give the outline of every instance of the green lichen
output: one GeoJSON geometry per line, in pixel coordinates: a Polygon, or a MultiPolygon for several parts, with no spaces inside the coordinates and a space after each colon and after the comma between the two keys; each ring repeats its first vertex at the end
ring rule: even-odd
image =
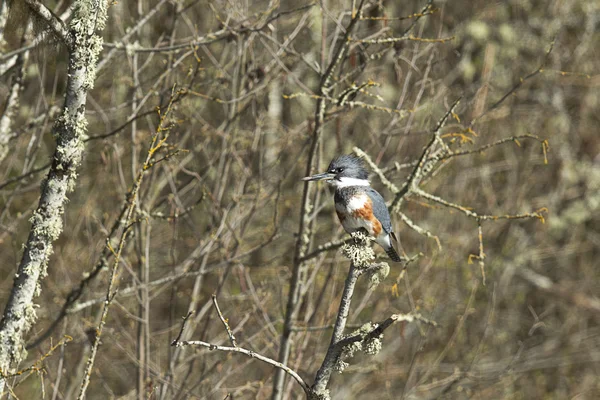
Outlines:
{"type": "Polygon", "coordinates": [[[375,355],[379,353],[381,351],[382,347],[382,342],[383,334],[379,335],[380,336],[365,339],[363,347],[365,353],[369,355],[375,355]]]}
{"type": "Polygon", "coordinates": [[[94,32],[104,29],[107,18],[107,2],[103,0],[80,0],[75,3],[73,17],[70,23],[70,30],[73,34],[74,43],[72,59],[76,70],[83,69],[85,75],[83,81],[83,89],[88,90],[93,88],[96,75],[96,66],[103,44],[103,39],[94,32]]]}
{"type": "Polygon", "coordinates": [[[324,389],[324,390],[317,392],[312,392],[309,398],[311,399],[309,400],[330,400],[331,398],[329,389],[324,389]]]}
{"type": "Polygon", "coordinates": [[[39,209],[34,212],[30,220],[32,223],[32,227],[34,235],[39,238],[42,243],[35,247],[39,250],[43,250],[38,247],[42,246],[44,242],[57,240],[63,228],[63,222],[61,217],[63,212],[62,207],[49,205],[46,209],[39,209]]]}
{"type": "MultiPolygon", "coordinates": [[[[27,358],[27,352],[24,341],[22,337],[21,332],[15,331],[11,339],[15,345],[13,347],[13,352],[12,357],[16,360],[21,360],[27,358]]],[[[25,305],[24,312],[22,316],[23,322],[23,331],[26,332],[28,331],[37,319],[36,309],[39,308],[39,305],[32,303],[25,305]]]]}
{"type": "Polygon", "coordinates": [[[67,110],[57,119],[54,131],[58,144],[55,152],[55,156],[59,161],[56,165],[56,170],[66,172],[66,193],[70,192],[74,190],[77,177],[77,170],[81,161],[84,148],[84,141],[87,137],[87,131],[88,123],[82,109],[78,109],[72,114],[67,110]]]}
{"type": "Polygon", "coordinates": [[[74,131],[75,137],[80,139],[79,141],[79,145],[83,150],[83,144],[81,141],[85,140],[88,136],[87,137],[88,122],[83,113],[77,113],[77,116],[74,122],[73,120],[74,131]]]}
{"type": "Polygon", "coordinates": [[[366,335],[376,328],[377,326],[378,325],[370,322],[368,322],[364,324],[358,329],[351,333],[351,336],[359,335],[366,335]]]}
{"type": "Polygon", "coordinates": [[[334,370],[340,374],[344,372],[344,371],[349,365],[349,363],[345,362],[341,357],[334,365],[334,370]]]}
{"type": "Polygon", "coordinates": [[[127,44],[125,47],[126,53],[128,57],[132,57],[135,54],[136,50],[140,49],[141,47],[140,43],[136,40],[135,42],[131,44],[127,44]]]}
{"type": "Polygon", "coordinates": [[[342,373],[349,365],[348,360],[353,357],[358,352],[363,352],[369,355],[375,355],[379,353],[382,347],[382,343],[383,333],[375,337],[368,336],[379,326],[377,324],[369,322],[364,324],[358,329],[346,336],[346,338],[359,336],[361,339],[354,342],[344,347],[338,359],[334,365],[334,370],[339,373],[342,373]]]}
{"type": "Polygon", "coordinates": [[[74,5],[73,17],[70,26],[73,31],[80,33],[86,33],[90,34],[97,30],[101,31],[105,28],[107,19],[107,11],[108,3],[104,0],[79,0],[74,5]]]}
{"type": "Polygon", "coordinates": [[[369,282],[369,290],[375,290],[380,283],[389,275],[390,270],[389,263],[384,262],[380,264],[379,263],[379,267],[374,269],[369,269],[367,273],[368,278],[369,282]]]}
{"type": "Polygon", "coordinates": [[[337,361],[334,365],[334,370],[339,373],[343,373],[345,369],[349,366],[349,363],[345,361],[351,358],[358,352],[362,350],[362,342],[358,341],[346,346],[345,346],[337,361]]]}

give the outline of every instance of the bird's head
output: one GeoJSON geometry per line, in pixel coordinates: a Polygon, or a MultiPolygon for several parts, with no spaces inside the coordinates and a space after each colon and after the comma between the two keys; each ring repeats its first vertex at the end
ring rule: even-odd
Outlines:
{"type": "Polygon", "coordinates": [[[323,180],[336,187],[357,186],[369,186],[368,171],[366,168],[362,159],[353,155],[341,155],[332,160],[326,172],[302,178],[305,181],[319,181],[323,180]]]}

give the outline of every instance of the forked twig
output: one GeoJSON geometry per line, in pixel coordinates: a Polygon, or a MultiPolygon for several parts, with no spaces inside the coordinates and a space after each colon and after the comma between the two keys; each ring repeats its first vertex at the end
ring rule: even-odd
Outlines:
{"type": "MultiPolygon", "coordinates": [[[[307,395],[310,393],[310,387],[296,372],[287,366],[281,363],[263,355],[255,352],[251,350],[240,347],[236,344],[232,347],[217,345],[202,341],[197,340],[189,341],[181,340],[181,337],[185,329],[185,325],[187,321],[192,314],[190,311],[183,319],[181,327],[178,335],[171,345],[176,347],[193,346],[198,346],[207,348],[212,351],[216,350],[220,351],[238,353],[243,354],[251,358],[254,358],[280,369],[295,379],[307,395]]],[[[228,326],[224,320],[222,320],[224,323],[231,339],[232,334],[228,326]]],[[[213,301],[216,299],[213,295],[213,301]]],[[[222,316],[219,311],[220,318],[222,316]]],[[[235,341],[235,338],[231,340],[235,341]]]]}

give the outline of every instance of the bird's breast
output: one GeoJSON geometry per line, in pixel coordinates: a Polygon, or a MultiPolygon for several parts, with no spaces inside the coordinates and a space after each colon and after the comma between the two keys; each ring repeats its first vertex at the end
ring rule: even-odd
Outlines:
{"type": "Polygon", "coordinates": [[[366,229],[370,235],[377,237],[380,233],[382,229],[382,225],[373,214],[372,202],[367,194],[361,193],[344,199],[335,203],[336,212],[344,229],[349,233],[354,232],[362,228],[366,229]]]}
{"type": "Polygon", "coordinates": [[[370,206],[370,198],[365,194],[357,194],[341,201],[335,203],[336,211],[349,215],[362,210],[369,206],[370,206]]]}

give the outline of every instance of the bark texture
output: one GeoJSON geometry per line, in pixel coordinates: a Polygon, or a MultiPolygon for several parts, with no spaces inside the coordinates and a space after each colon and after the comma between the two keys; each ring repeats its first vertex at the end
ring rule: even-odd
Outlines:
{"type": "Polygon", "coordinates": [[[28,52],[25,52],[17,56],[17,64],[5,108],[0,118],[0,162],[5,158],[9,151],[8,143],[14,135],[12,131],[12,123],[19,106],[19,99],[23,84],[24,72],[28,57],[28,52]]]}
{"type": "MultiPolygon", "coordinates": [[[[102,40],[96,33],[104,29],[107,12],[107,3],[103,0],[81,0],[75,3],[75,12],[69,27],[70,42],[67,84],[63,109],[53,128],[53,133],[57,143],[50,170],[47,177],[42,184],[39,204],[30,220],[32,225],[15,278],[13,287],[0,324],[0,368],[4,376],[12,374],[11,368],[23,359],[26,355],[24,338],[36,319],[35,305],[33,299],[40,291],[40,278],[46,277],[49,258],[53,251],[53,243],[63,231],[62,218],[68,193],[74,189],[77,177],[77,172],[82,156],[87,126],[85,115],[86,96],[94,83],[97,57],[102,48],[102,40]]],[[[0,378],[0,391],[4,391],[4,380],[0,378]]],[[[53,21],[58,24],[63,22],[53,21]]]]}

